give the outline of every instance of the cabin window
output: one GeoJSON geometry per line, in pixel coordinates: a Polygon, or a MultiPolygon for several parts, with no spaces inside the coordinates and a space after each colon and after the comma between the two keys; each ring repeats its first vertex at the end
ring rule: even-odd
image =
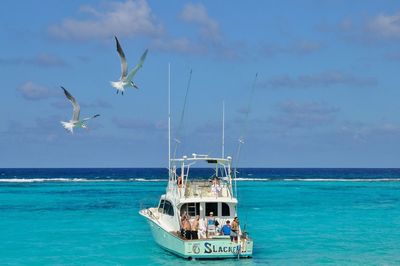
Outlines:
{"type": "Polygon", "coordinates": [[[208,202],[210,203],[206,203],[205,209],[206,209],[205,215],[208,216],[209,216],[210,212],[213,212],[213,216],[218,216],[218,203],[216,202],[208,202]]]}
{"type": "Polygon", "coordinates": [[[230,216],[230,209],[228,204],[224,203],[222,203],[222,216],[230,216]]]}
{"type": "Polygon", "coordinates": [[[200,203],[186,203],[182,205],[180,213],[182,217],[185,211],[189,216],[193,216],[200,215],[200,203]]]}
{"type": "Polygon", "coordinates": [[[172,216],[174,216],[174,212],[172,204],[168,201],[165,201],[164,206],[164,212],[162,213],[172,216]]]}
{"type": "Polygon", "coordinates": [[[164,204],[165,200],[162,199],[160,202],[158,210],[159,213],[162,213],[164,208],[164,204]]]}

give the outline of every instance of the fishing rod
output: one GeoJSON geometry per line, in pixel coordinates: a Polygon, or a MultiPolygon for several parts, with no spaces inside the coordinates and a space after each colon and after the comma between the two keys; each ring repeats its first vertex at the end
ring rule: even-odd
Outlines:
{"type": "MultiPolygon", "coordinates": [[[[238,173],[237,169],[239,162],[241,147],[244,143],[244,137],[246,133],[249,116],[251,104],[254,95],[256,84],[257,79],[258,77],[258,73],[256,73],[252,86],[248,102],[247,109],[245,109],[245,117],[241,135],[240,136],[238,142],[238,146],[235,158],[234,170],[235,186],[235,197],[237,198],[238,193],[237,188],[237,173],[238,173]]],[[[237,258],[239,259],[242,251],[241,249],[240,238],[240,234],[238,234],[238,245],[237,258]]],[[[244,226],[244,231],[246,227],[246,223],[244,226]]],[[[246,215],[246,221],[247,219],[247,213],[246,215]]],[[[237,211],[239,209],[236,209],[236,213],[237,211]]],[[[240,224],[239,227],[240,229],[240,224]]]]}
{"type": "Polygon", "coordinates": [[[237,180],[236,182],[238,170],[237,172],[237,170],[239,162],[241,147],[245,142],[244,141],[244,137],[246,133],[250,110],[252,100],[254,95],[256,84],[257,79],[258,77],[258,73],[256,73],[252,86],[248,102],[247,109],[245,109],[245,116],[242,131],[242,133],[239,138],[237,150],[235,158],[234,169],[235,184],[235,188],[236,198],[237,196],[237,180]]]}
{"type": "Polygon", "coordinates": [[[191,68],[188,81],[185,95],[184,100],[184,102],[180,118],[177,134],[176,133],[177,138],[174,138],[175,144],[173,156],[174,160],[176,158],[176,154],[178,146],[181,142],[179,139],[181,130],[183,125],[183,122],[186,106],[188,94],[190,87],[192,75],[192,70],[191,68]]]}

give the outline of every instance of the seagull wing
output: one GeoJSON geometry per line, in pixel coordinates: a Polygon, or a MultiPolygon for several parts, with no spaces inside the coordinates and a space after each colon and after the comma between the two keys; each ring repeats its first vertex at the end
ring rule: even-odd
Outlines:
{"type": "Polygon", "coordinates": [[[80,107],[78,103],[75,99],[65,88],[61,86],[62,90],[63,88],[64,93],[68,99],[69,99],[72,104],[73,108],[73,112],[72,121],[79,121],[80,109],[80,107]]]}
{"type": "Polygon", "coordinates": [[[101,115],[97,114],[91,117],[85,118],[84,117],[83,121],[86,121],[97,117],[101,115]]]}
{"type": "Polygon", "coordinates": [[[146,49],[145,52],[144,52],[136,66],[131,70],[127,77],[127,80],[132,80],[132,79],[136,73],[142,66],[146,58],[148,51],[148,49],[146,49]]]}
{"type": "Polygon", "coordinates": [[[117,51],[120,57],[121,61],[121,79],[122,79],[127,76],[127,64],[125,55],[119,42],[116,36],[114,36],[116,41],[117,51]]]}

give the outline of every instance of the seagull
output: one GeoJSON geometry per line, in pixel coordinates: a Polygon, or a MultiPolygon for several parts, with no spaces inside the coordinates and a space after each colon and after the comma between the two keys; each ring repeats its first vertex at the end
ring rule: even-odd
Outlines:
{"type": "Polygon", "coordinates": [[[75,127],[80,128],[87,128],[85,122],[93,118],[100,116],[101,115],[97,114],[91,117],[85,118],[81,120],[79,120],[80,111],[80,107],[78,103],[75,99],[65,88],[61,86],[62,90],[63,88],[64,93],[68,99],[72,104],[73,108],[73,114],[72,119],[68,122],[61,121],[61,123],[65,129],[73,133],[73,130],[75,127]]]}
{"type": "Polygon", "coordinates": [[[113,87],[117,90],[117,94],[118,94],[120,90],[123,96],[126,87],[133,87],[137,89],[138,89],[138,87],[132,80],[132,79],[140,68],[141,68],[144,62],[148,52],[148,49],[146,49],[136,66],[128,73],[128,68],[126,58],[121,46],[116,36],[114,36],[116,41],[117,51],[120,57],[121,61],[121,76],[119,80],[115,82],[113,81],[110,82],[112,86],[113,87]]]}

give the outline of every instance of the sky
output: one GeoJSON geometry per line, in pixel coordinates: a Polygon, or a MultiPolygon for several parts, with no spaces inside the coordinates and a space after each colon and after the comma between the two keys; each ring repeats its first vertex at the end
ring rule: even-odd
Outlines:
{"type": "MultiPolygon", "coordinates": [[[[168,160],[168,63],[171,67],[171,110],[172,138],[180,140],[175,156],[189,155],[193,153],[222,156],[222,106],[225,102],[225,155],[236,156],[240,136],[245,140],[237,163],[239,167],[400,167],[400,5],[398,1],[346,1],[342,0],[304,1],[176,1],[131,0],[115,1],[33,1],[5,0],[0,11],[0,68],[2,84],[0,103],[0,167],[167,167],[168,160]],[[140,90],[128,89],[124,95],[117,95],[109,82],[120,78],[120,62],[116,49],[114,36],[118,37],[130,67],[135,65],[145,49],[149,49],[146,61],[135,77],[140,90]],[[66,87],[81,105],[81,118],[99,113],[99,117],[88,122],[88,129],[78,129],[71,135],[62,127],[60,121],[68,121],[72,115],[72,108],[59,86],[66,87]]],[[[173,139],[172,151],[176,145],[173,139]]]]}

